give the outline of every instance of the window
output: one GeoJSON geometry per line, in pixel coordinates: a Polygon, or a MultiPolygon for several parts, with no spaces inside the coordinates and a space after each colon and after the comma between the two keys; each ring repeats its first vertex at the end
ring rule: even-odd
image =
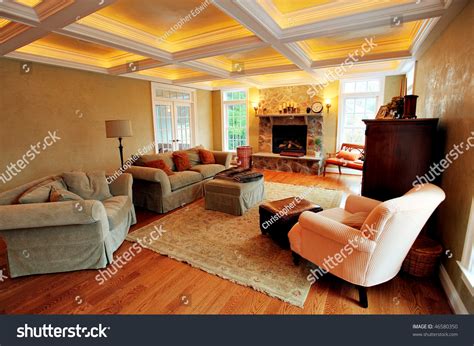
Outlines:
{"type": "Polygon", "coordinates": [[[374,79],[354,80],[341,80],[340,95],[340,107],[341,111],[338,121],[338,148],[343,143],[365,144],[365,125],[362,120],[374,118],[382,102],[384,82],[383,78],[372,78],[374,79]]]}
{"type": "Polygon", "coordinates": [[[155,143],[155,148],[156,152],[163,152],[179,150],[190,148],[194,143],[194,99],[195,95],[194,90],[152,83],[153,116],[155,143]]]}
{"type": "Polygon", "coordinates": [[[235,151],[238,146],[247,145],[248,141],[248,133],[247,90],[228,90],[223,92],[222,98],[223,120],[223,146],[225,151],[235,151]]]}
{"type": "Polygon", "coordinates": [[[464,248],[462,258],[462,260],[457,262],[461,269],[462,273],[462,278],[470,292],[474,297],[474,198],[472,198],[470,216],[467,229],[464,248]]]}
{"type": "Polygon", "coordinates": [[[407,89],[406,94],[409,95],[413,95],[414,93],[414,86],[415,70],[415,66],[413,63],[413,65],[410,69],[406,74],[407,84],[407,89]]]}

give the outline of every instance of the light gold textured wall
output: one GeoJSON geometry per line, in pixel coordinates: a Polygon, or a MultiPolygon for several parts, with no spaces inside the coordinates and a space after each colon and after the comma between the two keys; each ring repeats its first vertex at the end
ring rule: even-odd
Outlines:
{"type": "Polygon", "coordinates": [[[212,107],[212,92],[205,90],[197,90],[196,95],[197,110],[196,119],[196,132],[195,139],[196,145],[202,145],[207,148],[212,149],[213,147],[213,130],[212,107]]]}
{"type": "Polygon", "coordinates": [[[401,95],[400,94],[400,86],[402,81],[405,76],[406,75],[395,75],[393,76],[389,76],[385,77],[384,96],[383,104],[385,105],[386,104],[390,102],[393,97],[401,95]]]}
{"type": "MultiPolygon", "coordinates": [[[[134,137],[124,138],[124,157],[128,157],[153,141],[153,127],[150,82],[34,63],[30,74],[20,73],[20,61],[2,58],[0,64],[1,85],[0,92],[0,143],[2,150],[0,157],[0,174],[4,173],[9,164],[22,158],[31,145],[43,139],[51,131],[56,131],[61,139],[43,151],[26,167],[12,179],[6,183],[0,182],[0,192],[40,177],[69,170],[116,170],[120,165],[117,139],[106,139],[105,134],[105,120],[118,119],[131,119],[134,137]]],[[[212,146],[212,126],[211,93],[207,91],[197,91],[197,144],[212,146]]]]}
{"type": "MultiPolygon", "coordinates": [[[[440,130],[445,133],[444,153],[449,152],[455,144],[464,143],[474,130],[473,86],[472,82],[473,66],[472,58],[473,52],[472,38],[465,34],[473,31],[472,21],[474,9],[474,3],[470,2],[417,62],[416,81],[416,88],[415,93],[419,95],[417,113],[420,117],[440,117],[440,130]]],[[[452,257],[443,256],[443,264],[469,312],[474,314],[474,300],[461,278],[461,271],[456,262],[461,260],[468,222],[471,203],[474,193],[474,149],[467,151],[458,159],[443,173],[441,185],[446,194],[446,199],[439,209],[438,218],[438,232],[445,248],[451,251],[452,257]]]]}
{"type": "Polygon", "coordinates": [[[213,136],[213,150],[222,150],[222,122],[221,99],[221,91],[212,91],[212,114],[213,136]]]}

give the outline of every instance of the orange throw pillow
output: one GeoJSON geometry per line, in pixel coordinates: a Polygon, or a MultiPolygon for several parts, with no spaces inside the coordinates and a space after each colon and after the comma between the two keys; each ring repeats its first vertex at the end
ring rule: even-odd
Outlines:
{"type": "Polygon", "coordinates": [[[361,154],[357,152],[351,152],[342,150],[337,153],[336,157],[342,159],[349,161],[354,161],[358,160],[361,156],[361,154]]]}
{"type": "Polygon", "coordinates": [[[145,162],[145,166],[147,167],[160,169],[164,171],[168,176],[173,175],[174,173],[166,163],[162,160],[155,160],[153,161],[145,162]]]}
{"type": "Polygon", "coordinates": [[[202,163],[205,164],[215,164],[215,159],[214,155],[211,151],[204,149],[199,149],[199,155],[202,163]]]}
{"type": "Polygon", "coordinates": [[[183,171],[187,170],[191,168],[191,164],[188,156],[186,152],[181,151],[177,151],[172,154],[172,158],[174,163],[175,163],[177,171],[183,171]]]}

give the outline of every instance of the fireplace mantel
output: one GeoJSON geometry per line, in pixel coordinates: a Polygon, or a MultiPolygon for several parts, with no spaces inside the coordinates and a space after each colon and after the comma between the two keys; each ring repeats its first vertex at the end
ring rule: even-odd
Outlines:
{"type": "Polygon", "coordinates": [[[272,126],[273,124],[273,119],[276,118],[289,118],[300,117],[304,117],[305,122],[308,126],[308,118],[311,117],[318,117],[322,118],[322,114],[320,113],[283,113],[281,114],[261,114],[257,115],[257,117],[262,118],[269,118],[272,126]]]}

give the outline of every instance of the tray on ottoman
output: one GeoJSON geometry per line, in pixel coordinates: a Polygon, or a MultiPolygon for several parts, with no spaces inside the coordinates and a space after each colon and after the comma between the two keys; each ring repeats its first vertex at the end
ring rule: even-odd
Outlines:
{"type": "Polygon", "coordinates": [[[260,223],[260,227],[262,234],[269,234],[282,248],[289,248],[288,233],[291,229],[298,221],[299,216],[306,211],[319,212],[323,210],[320,206],[307,200],[296,197],[291,197],[285,199],[263,203],[259,207],[260,223]]]}

